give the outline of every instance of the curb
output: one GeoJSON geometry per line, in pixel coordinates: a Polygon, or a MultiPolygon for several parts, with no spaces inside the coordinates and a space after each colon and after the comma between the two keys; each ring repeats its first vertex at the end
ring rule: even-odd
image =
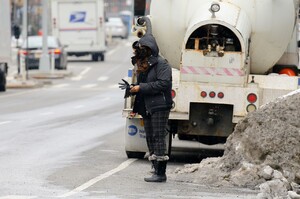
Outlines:
{"type": "Polygon", "coordinates": [[[68,71],[57,71],[45,72],[35,71],[31,71],[29,74],[30,77],[36,79],[61,79],[65,77],[73,75],[72,74],[72,72],[68,71]]]}
{"type": "Polygon", "coordinates": [[[13,79],[15,80],[8,81],[6,85],[7,88],[38,88],[43,86],[44,84],[41,82],[40,82],[33,80],[23,80],[13,79]]]}
{"type": "Polygon", "coordinates": [[[71,71],[58,71],[42,72],[37,70],[33,70],[28,73],[28,78],[30,78],[26,80],[22,78],[23,77],[19,74],[16,75],[9,80],[7,80],[6,88],[37,88],[42,87],[47,84],[52,84],[51,79],[62,79],[65,77],[73,75],[71,71]]]}

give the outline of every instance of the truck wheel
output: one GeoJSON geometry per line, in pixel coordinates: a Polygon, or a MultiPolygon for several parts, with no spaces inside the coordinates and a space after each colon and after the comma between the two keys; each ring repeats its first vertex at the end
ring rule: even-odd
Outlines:
{"type": "Polygon", "coordinates": [[[138,152],[126,151],[127,157],[130,158],[134,158],[143,159],[145,155],[145,152],[138,152]]]}
{"type": "Polygon", "coordinates": [[[106,60],[105,59],[104,53],[101,53],[100,56],[100,60],[102,61],[106,60]]]}
{"type": "Polygon", "coordinates": [[[95,61],[99,61],[99,55],[97,54],[92,54],[92,60],[95,61]]]}
{"type": "Polygon", "coordinates": [[[0,92],[5,92],[6,90],[6,86],[4,85],[0,85],[0,92]]]}
{"type": "Polygon", "coordinates": [[[0,77],[0,79],[4,80],[3,81],[0,85],[0,92],[2,92],[6,91],[6,78],[5,74],[1,73],[1,72],[0,70],[0,75],[3,77],[0,77]]]}

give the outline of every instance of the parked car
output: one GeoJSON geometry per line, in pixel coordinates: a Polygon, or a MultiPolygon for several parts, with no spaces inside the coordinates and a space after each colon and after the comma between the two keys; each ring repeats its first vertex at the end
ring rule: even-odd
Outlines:
{"type": "MultiPolygon", "coordinates": [[[[42,55],[43,41],[43,37],[41,36],[29,36],[22,44],[22,45],[18,52],[18,68],[20,71],[20,57],[21,55],[25,56],[25,66],[27,65],[28,70],[29,69],[39,69],[39,62],[42,55]]],[[[65,46],[61,45],[59,39],[53,36],[48,36],[47,40],[48,42],[48,51],[49,55],[50,61],[51,64],[52,56],[54,56],[55,64],[55,69],[67,69],[67,53],[65,50],[65,46]]]]}
{"type": "Polygon", "coordinates": [[[119,37],[123,39],[128,38],[128,33],[126,25],[124,23],[120,17],[112,17],[108,18],[105,24],[106,30],[106,35],[109,36],[115,37],[119,37]]]}

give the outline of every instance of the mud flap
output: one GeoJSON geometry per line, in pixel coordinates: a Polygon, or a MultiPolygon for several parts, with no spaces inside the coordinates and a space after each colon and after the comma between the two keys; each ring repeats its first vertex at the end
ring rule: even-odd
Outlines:
{"type": "MultiPolygon", "coordinates": [[[[148,152],[148,149],[146,141],[146,132],[145,134],[143,119],[141,118],[126,118],[125,137],[125,150],[128,157],[129,158],[143,158],[146,152],[148,152]]],[[[169,133],[166,133],[166,145],[169,152],[169,133]]]]}

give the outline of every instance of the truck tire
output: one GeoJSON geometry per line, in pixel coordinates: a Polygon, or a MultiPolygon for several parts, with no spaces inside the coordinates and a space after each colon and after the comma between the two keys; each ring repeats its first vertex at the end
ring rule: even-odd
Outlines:
{"type": "Polygon", "coordinates": [[[145,155],[145,152],[138,152],[126,151],[127,157],[130,158],[134,158],[143,159],[145,155]]]}
{"type": "Polygon", "coordinates": [[[5,92],[6,90],[6,85],[0,85],[0,92],[5,92]]]}
{"type": "Polygon", "coordinates": [[[6,90],[6,77],[5,73],[1,72],[1,69],[0,72],[0,82],[1,80],[0,85],[0,92],[5,92],[6,90]]]}
{"type": "Polygon", "coordinates": [[[99,54],[92,54],[92,61],[99,61],[99,54]]]}
{"type": "Polygon", "coordinates": [[[101,53],[100,56],[100,61],[104,61],[105,59],[104,53],[101,53]]]}

